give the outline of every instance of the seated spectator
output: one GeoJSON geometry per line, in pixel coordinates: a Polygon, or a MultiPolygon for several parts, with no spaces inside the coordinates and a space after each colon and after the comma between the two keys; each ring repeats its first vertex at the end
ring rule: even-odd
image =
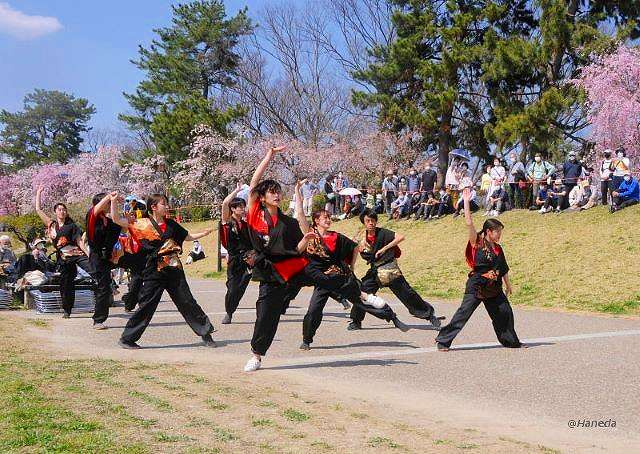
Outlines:
{"type": "Polygon", "coordinates": [[[12,249],[11,238],[7,235],[2,235],[0,238],[0,271],[4,271],[14,266],[16,262],[16,257],[12,249]]]}
{"type": "Polygon", "coordinates": [[[32,250],[23,254],[17,261],[13,274],[13,281],[22,278],[28,271],[40,271],[43,273],[55,271],[55,263],[47,256],[46,241],[43,239],[35,239],[30,245],[32,250]]]}
{"type": "MultiPolygon", "coordinates": [[[[470,207],[472,212],[476,212],[479,208],[479,206],[477,202],[477,195],[475,189],[471,188],[471,194],[470,207]]],[[[463,209],[464,208],[462,199],[460,199],[457,204],[454,212],[453,215],[454,218],[460,215],[460,213],[463,209]]]]}
{"type": "Polygon", "coordinates": [[[546,181],[542,181],[539,185],[539,189],[533,205],[530,208],[530,210],[539,210],[540,213],[545,213],[546,209],[544,208],[548,194],[548,189],[546,181]]]}
{"type": "Polygon", "coordinates": [[[611,213],[636,204],[640,201],[640,188],[637,180],[628,173],[626,173],[623,178],[622,182],[619,186],[617,190],[612,192],[613,202],[610,209],[611,213]]]}
{"type": "Polygon", "coordinates": [[[347,216],[347,218],[358,217],[359,217],[362,212],[364,211],[365,207],[363,201],[363,196],[359,196],[355,195],[353,201],[353,205],[350,211],[347,216]]]}
{"type": "Polygon", "coordinates": [[[403,191],[399,191],[398,198],[392,202],[391,207],[391,212],[390,219],[399,219],[406,216],[410,213],[410,199],[408,195],[403,191]]]}
{"type": "Polygon", "coordinates": [[[416,213],[420,206],[422,202],[426,200],[427,199],[427,195],[426,193],[422,193],[418,191],[416,191],[411,194],[410,201],[411,206],[409,214],[409,216],[416,213]]]}
{"type": "Polygon", "coordinates": [[[428,213],[428,217],[426,217],[426,220],[438,219],[445,216],[452,210],[452,199],[451,194],[443,189],[439,190],[439,198],[436,204],[432,205],[428,213]]]}
{"type": "Polygon", "coordinates": [[[376,198],[374,191],[368,191],[366,195],[366,201],[365,205],[367,209],[373,209],[375,208],[376,198]]]}
{"type": "Polygon", "coordinates": [[[379,194],[376,194],[376,199],[374,209],[377,215],[378,214],[382,214],[384,211],[384,201],[383,196],[381,193],[377,193],[379,194]]]}
{"type": "Polygon", "coordinates": [[[579,178],[577,184],[569,193],[569,208],[567,209],[574,211],[579,210],[586,205],[592,197],[592,189],[589,183],[589,178],[579,178]]]}
{"type": "Polygon", "coordinates": [[[436,199],[432,191],[428,191],[421,196],[421,200],[416,208],[415,215],[416,220],[422,219],[427,220],[430,211],[432,206],[438,204],[438,200],[436,199]]]}
{"type": "Polygon", "coordinates": [[[564,204],[565,200],[568,196],[566,188],[563,184],[561,179],[556,179],[552,188],[547,191],[547,199],[543,207],[544,211],[541,210],[541,213],[547,213],[555,210],[556,213],[560,213],[564,204]]]}
{"type": "Polygon", "coordinates": [[[487,200],[486,213],[485,211],[484,216],[497,216],[501,213],[506,209],[507,194],[503,186],[496,186],[488,197],[487,200]]]}
{"type": "Polygon", "coordinates": [[[193,243],[192,249],[189,254],[185,262],[186,264],[190,264],[197,261],[205,258],[205,254],[203,249],[199,241],[195,240],[193,243]]]}

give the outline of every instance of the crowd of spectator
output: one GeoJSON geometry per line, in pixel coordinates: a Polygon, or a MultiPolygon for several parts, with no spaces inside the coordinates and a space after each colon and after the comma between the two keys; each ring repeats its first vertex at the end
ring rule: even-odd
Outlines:
{"type": "Polygon", "coordinates": [[[352,186],[342,172],[327,177],[319,185],[307,180],[302,187],[303,205],[306,216],[311,214],[314,197],[321,194],[324,198],[325,208],[339,219],[357,216],[366,208],[374,209],[379,215],[385,213],[392,219],[434,220],[450,214],[455,218],[460,215],[462,209],[461,190],[471,186],[471,207],[474,212],[483,209],[485,216],[498,216],[506,210],[517,209],[537,210],[540,214],[585,210],[599,204],[610,206],[610,211],[614,212],[640,202],[640,188],[637,180],[631,173],[629,160],[624,149],[620,148],[615,151],[605,150],[598,170],[586,165],[574,152],[570,152],[562,164],[553,164],[538,153],[526,165],[514,151],[503,158],[495,157],[483,169],[483,174],[474,177],[467,161],[458,157],[453,158],[446,173],[442,187],[438,187],[438,176],[433,163],[428,161],[421,170],[412,167],[404,176],[393,170],[387,171],[379,186],[374,188],[359,188],[356,194],[345,195],[352,186]]]}

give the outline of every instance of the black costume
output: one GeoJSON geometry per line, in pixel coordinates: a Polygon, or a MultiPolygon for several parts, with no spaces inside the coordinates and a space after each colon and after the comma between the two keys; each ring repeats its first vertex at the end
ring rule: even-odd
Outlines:
{"type": "Polygon", "coordinates": [[[81,228],[71,220],[67,218],[61,227],[56,221],[52,221],[49,227],[49,234],[56,252],[57,261],[56,264],[57,269],[60,273],[60,291],[63,310],[66,315],[70,314],[75,302],[75,279],[77,275],[77,266],[90,273],[92,270],[87,257],[79,248],[78,243],[83,233],[81,228]]]}
{"type": "MultiPolygon", "coordinates": [[[[422,299],[401,274],[387,284],[381,284],[378,274],[378,268],[393,263],[400,254],[400,250],[397,246],[387,251],[380,257],[376,259],[376,253],[395,239],[395,232],[382,228],[376,227],[374,236],[370,237],[367,232],[363,233],[369,249],[360,251],[362,257],[371,267],[362,279],[362,291],[369,294],[376,294],[380,287],[388,286],[396,296],[407,308],[413,317],[434,321],[434,307],[422,299]]],[[[361,323],[365,316],[365,311],[354,305],[351,311],[351,319],[356,323],[361,323]]]]}
{"type": "Polygon", "coordinates": [[[111,258],[114,247],[117,242],[122,228],[101,213],[95,214],[93,206],[87,214],[87,239],[90,249],[89,260],[91,267],[91,274],[96,282],[95,299],[95,309],[93,317],[94,324],[103,323],[108,318],[109,310],[112,300],[111,275],[112,265],[111,258]]]}
{"type": "Polygon", "coordinates": [[[436,338],[436,342],[448,348],[454,339],[464,326],[480,303],[483,302],[490,317],[499,342],[505,347],[518,348],[521,344],[515,331],[513,313],[508,300],[502,289],[502,278],[508,273],[509,269],[503,250],[498,244],[493,250],[484,238],[479,236],[475,246],[468,243],[466,252],[467,262],[472,269],[467,280],[465,292],[462,303],[447,326],[443,327],[436,338]],[[496,279],[491,279],[487,273],[496,272],[496,279]],[[484,290],[487,286],[495,288],[492,292],[484,290]],[[491,294],[491,297],[483,297],[491,294]]]}
{"type": "Polygon", "coordinates": [[[136,342],[142,335],[149,324],[157,308],[164,290],[166,290],[179,311],[194,332],[200,336],[204,336],[212,333],[214,329],[208,317],[197,303],[192,294],[186,280],[182,266],[177,257],[188,232],[174,220],[166,218],[164,223],[159,225],[151,218],[137,219],[129,228],[135,240],[140,244],[141,252],[147,257],[143,273],[143,280],[138,309],[130,318],[121,337],[121,341],[128,344],[136,342]]]}
{"type": "Polygon", "coordinates": [[[249,228],[247,222],[243,220],[237,221],[232,217],[222,225],[221,243],[227,250],[227,280],[226,282],[227,292],[225,296],[225,311],[231,317],[236,310],[242,298],[251,279],[251,270],[244,259],[244,254],[252,249],[249,234],[249,228]]]}
{"type": "Polygon", "coordinates": [[[314,239],[309,242],[305,255],[309,261],[304,273],[315,287],[310,301],[308,310],[303,321],[303,342],[311,345],[314,336],[322,321],[324,307],[329,297],[337,294],[351,302],[359,311],[368,312],[381,319],[392,321],[396,316],[392,309],[387,305],[380,309],[362,303],[360,285],[352,271],[349,265],[357,246],[355,242],[340,233],[329,231],[320,239],[314,239]]]}

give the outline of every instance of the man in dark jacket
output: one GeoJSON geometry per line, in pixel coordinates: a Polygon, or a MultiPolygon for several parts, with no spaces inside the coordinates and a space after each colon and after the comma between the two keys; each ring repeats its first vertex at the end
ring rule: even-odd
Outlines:
{"type": "MultiPolygon", "coordinates": [[[[575,152],[571,151],[568,156],[568,160],[563,164],[564,185],[568,195],[577,184],[578,180],[582,176],[583,167],[582,162],[577,160],[575,152]]],[[[561,209],[567,208],[566,206],[562,206],[561,209]]]]}

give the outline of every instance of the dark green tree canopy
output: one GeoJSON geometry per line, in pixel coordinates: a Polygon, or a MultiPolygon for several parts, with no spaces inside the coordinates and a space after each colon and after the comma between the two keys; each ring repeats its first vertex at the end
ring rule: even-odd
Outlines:
{"type": "Polygon", "coordinates": [[[2,125],[0,152],[10,157],[14,168],[24,168],[36,163],[59,162],[66,162],[81,152],[82,134],[89,130],[87,123],[95,112],[95,108],[85,98],[76,98],[72,95],[58,91],[51,91],[36,89],[33,93],[27,94],[24,99],[24,110],[13,113],[4,110],[0,111],[0,125],[2,125]]]}

